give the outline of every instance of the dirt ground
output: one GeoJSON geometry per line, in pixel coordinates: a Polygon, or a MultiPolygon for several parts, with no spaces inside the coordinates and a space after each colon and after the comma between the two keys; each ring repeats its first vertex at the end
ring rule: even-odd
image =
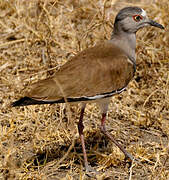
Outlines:
{"type": "Polygon", "coordinates": [[[111,180],[169,180],[169,174],[169,71],[169,0],[163,0],[118,1],[108,0],[28,0],[0,0],[0,7],[0,126],[0,179],[5,180],[19,179],[60,180],[82,180],[86,179],[111,180]],[[86,110],[84,119],[85,129],[85,139],[88,158],[91,166],[100,173],[96,176],[90,177],[86,175],[83,166],[83,157],[80,140],[77,131],[77,126],[80,110],[79,105],[59,104],[11,108],[10,104],[22,96],[27,89],[28,85],[39,80],[51,76],[63,64],[78,52],[99,42],[110,38],[113,26],[114,17],[122,7],[136,5],[145,9],[149,17],[165,26],[165,30],[158,29],[154,27],[148,27],[141,30],[137,33],[137,73],[125,92],[112,98],[109,109],[106,125],[108,129],[114,136],[140,163],[130,163],[124,159],[122,152],[100,132],[99,128],[101,115],[97,106],[93,103],[89,103],[86,110]]]}

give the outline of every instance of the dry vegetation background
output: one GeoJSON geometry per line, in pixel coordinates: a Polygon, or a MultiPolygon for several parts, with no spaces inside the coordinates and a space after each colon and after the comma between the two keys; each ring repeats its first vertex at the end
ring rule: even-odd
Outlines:
{"type": "Polygon", "coordinates": [[[87,47],[95,45],[98,42],[110,38],[112,30],[112,25],[116,14],[122,7],[132,5],[137,5],[145,9],[150,17],[165,26],[165,31],[153,27],[140,30],[137,34],[137,72],[133,80],[128,87],[128,90],[117,96],[112,98],[107,120],[107,127],[119,142],[123,144],[135,157],[140,159],[141,164],[134,164],[130,167],[120,150],[100,133],[99,127],[101,115],[99,113],[99,109],[93,104],[88,104],[85,115],[85,132],[87,152],[90,164],[101,173],[96,178],[98,179],[124,179],[165,180],[169,179],[169,115],[168,110],[169,92],[169,88],[168,84],[169,80],[168,66],[169,58],[169,0],[154,1],[144,0],[131,1],[95,0],[34,0],[0,0],[0,120],[0,179],[60,179],[64,180],[69,179],[93,179],[86,176],[83,170],[83,158],[81,146],[76,127],[79,115],[79,106],[66,106],[65,104],[47,105],[11,108],[10,103],[19,98],[30,83],[43,79],[51,75],[64,63],[72,56],[87,47]]]}

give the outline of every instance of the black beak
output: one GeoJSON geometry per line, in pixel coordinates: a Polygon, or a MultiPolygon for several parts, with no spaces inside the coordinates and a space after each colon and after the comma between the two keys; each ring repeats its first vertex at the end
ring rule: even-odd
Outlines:
{"type": "Polygon", "coordinates": [[[164,27],[160,24],[152,20],[150,20],[149,23],[152,27],[153,26],[157,27],[161,29],[164,29],[164,27]]]}

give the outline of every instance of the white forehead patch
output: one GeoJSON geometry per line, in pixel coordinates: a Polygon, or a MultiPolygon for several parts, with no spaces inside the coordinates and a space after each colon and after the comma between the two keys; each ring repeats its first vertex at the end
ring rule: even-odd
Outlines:
{"type": "Polygon", "coordinates": [[[144,17],[147,15],[145,10],[142,9],[142,11],[141,15],[144,17]]]}

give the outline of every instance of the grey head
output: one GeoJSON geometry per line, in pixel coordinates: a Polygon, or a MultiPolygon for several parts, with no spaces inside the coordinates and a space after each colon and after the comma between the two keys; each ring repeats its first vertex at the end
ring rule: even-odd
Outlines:
{"type": "Polygon", "coordinates": [[[122,9],[121,9],[117,15],[115,19],[114,28],[114,34],[116,34],[120,32],[132,33],[136,33],[139,29],[144,27],[147,26],[154,26],[163,29],[165,28],[160,24],[148,18],[147,15],[146,10],[145,12],[142,8],[136,7],[126,7],[122,9]]]}

